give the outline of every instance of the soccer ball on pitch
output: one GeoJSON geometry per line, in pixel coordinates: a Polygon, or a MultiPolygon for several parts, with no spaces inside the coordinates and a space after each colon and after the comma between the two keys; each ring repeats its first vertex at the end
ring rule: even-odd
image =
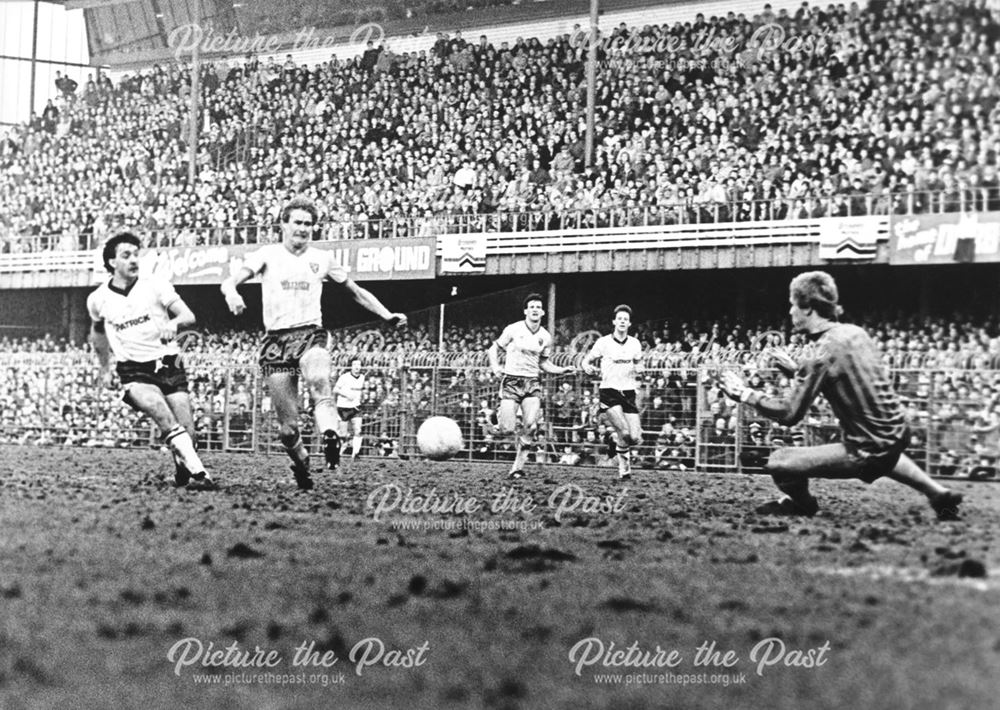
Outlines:
{"type": "Polygon", "coordinates": [[[417,432],[417,443],[421,453],[430,459],[439,461],[450,458],[463,449],[463,438],[458,424],[452,419],[442,416],[433,416],[424,421],[420,426],[417,432]]]}

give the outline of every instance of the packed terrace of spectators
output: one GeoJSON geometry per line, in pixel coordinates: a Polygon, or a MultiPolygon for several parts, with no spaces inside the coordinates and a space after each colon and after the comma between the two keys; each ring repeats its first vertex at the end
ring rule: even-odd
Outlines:
{"type": "Polygon", "coordinates": [[[207,67],[202,82],[207,127],[199,138],[198,180],[187,182],[188,67],[178,64],[155,67],[114,83],[104,75],[54,99],[40,116],[0,137],[0,252],[89,247],[124,225],[149,233],[150,245],[257,242],[290,194],[308,194],[322,206],[325,238],[428,235],[457,230],[499,231],[986,209],[1000,209],[997,172],[1000,137],[1000,29],[997,14],[977,1],[895,0],[861,11],[854,5],[803,7],[794,14],[726,15],[671,26],[615,27],[598,71],[595,165],[584,168],[586,41],[574,35],[495,46],[486,38],[441,37],[430,51],[398,54],[374,46],[361,57],[310,67],[251,58],[207,67]],[[754,47],[753,32],[770,21],[794,33],[828,42],[820,51],[754,47]],[[726,55],[699,38],[711,32],[746,50],[726,55]]]}
{"type": "MultiPolygon", "coordinates": [[[[744,452],[838,436],[832,413],[821,399],[801,426],[789,429],[761,420],[738,420],[734,406],[710,379],[712,365],[737,352],[755,352],[768,343],[767,333],[780,332],[763,324],[748,328],[728,323],[660,322],[643,323],[635,329],[649,357],[639,401],[645,436],[642,458],[647,468],[686,469],[694,467],[696,447],[702,446],[701,466],[733,466],[737,436],[744,452]]],[[[915,437],[915,450],[929,450],[935,472],[993,471],[1000,448],[1000,327],[997,323],[928,318],[865,323],[896,373],[895,380],[915,437]]],[[[42,338],[0,338],[0,443],[100,446],[156,446],[151,425],[121,403],[117,387],[102,385],[89,347],[46,336],[42,338]]],[[[404,387],[399,366],[437,346],[430,333],[419,326],[403,331],[385,328],[382,340],[357,341],[358,330],[335,331],[335,352],[361,355],[369,376],[364,398],[366,453],[399,455],[405,419],[416,424],[432,414],[447,414],[461,423],[474,455],[486,459],[510,456],[509,446],[493,437],[497,382],[480,356],[478,365],[408,368],[404,387]],[[370,343],[400,358],[378,358],[370,343]]],[[[259,334],[242,331],[199,333],[186,350],[200,444],[206,448],[250,449],[254,422],[262,436],[273,438],[267,418],[271,408],[266,389],[254,374],[259,334]]],[[[593,379],[580,375],[569,378],[549,378],[542,459],[576,464],[608,462],[607,431],[599,416],[593,379]]],[[[500,332],[491,327],[447,328],[445,349],[451,353],[485,349],[500,332]]],[[[789,380],[765,371],[752,383],[777,395],[788,388],[789,380]]],[[[563,328],[558,342],[569,343],[572,335],[563,328]]],[[[302,425],[308,433],[312,423],[304,416],[302,425]]]]}

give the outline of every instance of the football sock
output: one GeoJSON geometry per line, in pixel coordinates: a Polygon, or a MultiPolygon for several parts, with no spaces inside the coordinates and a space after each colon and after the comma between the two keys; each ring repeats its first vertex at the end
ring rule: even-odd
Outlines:
{"type": "Polygon", "coordinates": [[[193,440],[183,426],[179,425],[167,433],[164,438],[174,457],[175,461],[179,461],[193,474],[203,473],[206,469],[195,451],[193,440]]]}
{"type": "Polygon", "coordinates": [[[510,471],[517,471],[522,469],[526,463],[532,439],[526,436],[522,435],[516,438],[515,457],[510,471]]]}
{"type": "Polygon", "coordinates": [[[617,454],[619,459],[619,473],[625,473],[630,472],[631,462],[631,453],[630,448],[618,446],[617,454]]]}
{"type": "Polygon", "coordinates": [[[329,431],[336,432],[340,420],[336,411],[334,398],[331,396],[318,398],[315,402],[314,409],[314,415],[318,431],[325,433],[329,431]]]}
{"type": "Polygon", "coordinates": [[[352,454],[352,458],[356,458],[359,454],[361,447],[363,443],[363,436],[355,436],[351,438],[352,454]]]}
{"type": "Polygon", "coordinates": [[[302,441],[299,431],[298,430],[288,435],[278,435],[287,453],[294,463],[303,467],[308,468],[308,453],[302,441]]]}
{"type": "Polygon", "coordinates": [[[323,432],[323,436],[324,456],[328,467],[334,469],[339,466],[342,449],[341,439],[335,430],[330,429],[323,432]]]}

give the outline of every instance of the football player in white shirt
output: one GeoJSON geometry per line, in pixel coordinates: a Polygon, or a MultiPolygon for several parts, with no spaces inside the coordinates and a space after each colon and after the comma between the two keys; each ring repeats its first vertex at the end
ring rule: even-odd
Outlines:
{"type": "Polygon", "coordinates": [[[340,433],[341,437],[346,437],[349,429],[351,436],[351,459],[356,459],[363,443],[361,406],[365,380],[360,359],[355,358],[351,362],[351,369],[341,374],[334,385],[333,393],[336,398],[336,403],[338,415],[345,426],[340,433]]]}
{"type": "Polygon", "coordinates": [[[259,362],[268,382],[279,425],[279,436],[290,458],[297,485],[303,490],[313,489],[308,455],[299,431],[298,375],[300,371],[312,397],[317,431],[323,433],[326,464],[333,470],[339,464],[340,443],[337,431],[339,422],[330,385],[331,363],[328,347],[329,334],[322,326],[321,298],[323,282],[329,279],[340,285],[361,305],[385,320],[401,326],[408,320],[404,314],[390,312],[372,293],[356,284],[332,259],[332,253],[309,246],[320,215],[315,204],[307,198],[296,198],[286,204],[281,213],[282,243],[267,245],[247,255],[241,269],[222,282],[221,289],[231,313],[239,315],[247,308],[236,287],[257,275],[261,276],[264,327],[266,331],[259,362]]]}
{"type": "Polygon", "coordinates": [[[116,368],[124,391],[123,401],[154,420],[175,458],[175,485],[198,490],[212,490],[218,487],[207,473],[194,448],[193,437],[195,432],[187,381],[176,339],[178,328],[194,325],[195,317],[168,281],[151,278],[139,278],[139,256],[141,242],[133,233],[123,232],[112,237],[105,243],[102,254],[105,267],[113,276],[88,296],[87,307],[92,321],[91,340],[102,368],[101,381],[108,380],[112,352],[117,360],[116,368]]]}
{"type": "Polygon", "coordinates": [[[500,404],[498,411],[498,435],[505,438],[516,433],[518,408],[522,416],[522,432],[516,437],[515,456],[509,475],[513,479],[522,478],[529,447],[534,443],[541,414],[542,387],[539,373],[572,374],[576,369],[572,367],[561,367],[549,362],[552,348],[552,337],[540,323],[544,313],[542,295],[533,292],[523,300],[525,320],[508,325],[488,350],[490,366],[495,375],[501,377],[500,404]],[[504,350],[506,355],[504,365],[499,364],[499,350],[504,350]]]}
{"type": "Polygon", "coordinates": [[[582,362],[582,369],[590,375],[600,374],[599,397],[600,408],[615,431],[620,478],[625,479],[631,476],[631,447],[640,445],[642,438],[641,423],[636,401],[637,378],[641,371],[642,347],[637,338],[627,335],[631,322],[632,309],[625,304],[615,307],[613,322],[614,332],[598,339],[582,362]],[[599,360],[601,365],[599,371],[593,364],[599,360]]]}

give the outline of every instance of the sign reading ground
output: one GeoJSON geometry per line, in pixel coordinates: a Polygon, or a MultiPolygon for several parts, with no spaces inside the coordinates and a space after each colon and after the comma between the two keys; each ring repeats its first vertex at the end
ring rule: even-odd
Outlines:
{"type": "Polygon", "coordinates": [[[1000,262],[1000,212],[966,214],[958,213],[894,217],[892,225],[890,264],[933,264],[963,262],[1000,262]]]}
{"type": "MultiPolygon", "coordinates": [[[[435,258],[436,238],[401,238],[392,240],[328,241],[313,243],[315,248],[333,253],[334,261],[354,279],[361,282],[395,279],[423,279],[434,278],[436,269],[435,258]]],[[[140,267],[142,274],[156,274],[180,285],[218,284],[232,272],[238,271],[247,253],[260,247],[256,245],[230,245],[226,246],[184,247],[143,250],[140,267]]],[[[96,265],[100,278],[104,278],[103,266],[96,265]]]]}
{"type": "Polygon", "coordinates": [[[470,235],[450,234],[439,237],[441,247],[442,265],[442,273],[481,273],[485,271],[486,265],[486,253],[487,245],[486,234],[474,234],[470,235]]]}
{"type": "Polygon", "coordinates": [[[325,242],[321,248],[334,253],[334,261],[354,279],[360,281],[398,279],[426,279],[435,277],[436,267],[436,238],[401,238],[388,240],[359,242],[343,241],[325,242]]]}

